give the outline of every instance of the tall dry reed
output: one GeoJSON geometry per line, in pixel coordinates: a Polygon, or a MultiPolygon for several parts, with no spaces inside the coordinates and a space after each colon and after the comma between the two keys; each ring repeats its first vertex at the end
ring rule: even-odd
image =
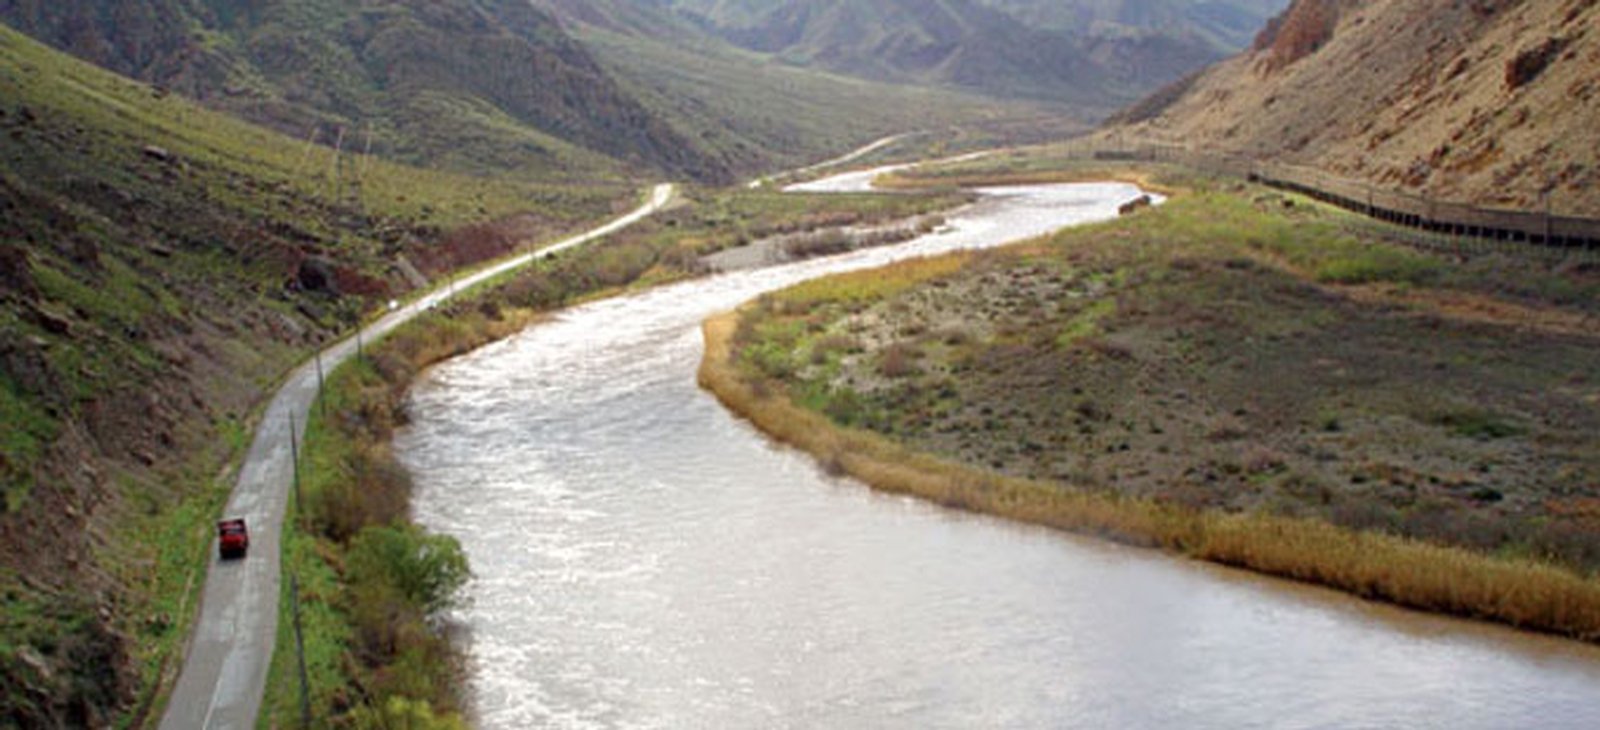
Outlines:
{"type": "Polygon", "coordinates": [[[832,470],[854,477],[880,490],[916,496],[944,505],[1074,532],[1092,534],[1134,545],[1165,548],[1199,559],[1334,588],[1367,598],[1439,613],[1482,619],[1589,641],[1600,641],[1600,581],[1536,561],[1495,557],[1376,533],[1358,532],[1313,519],[1201,511],[1132,498],[1076,490],[1062,485],[1002,476],[921,454],[871,432],[843,428],[786,398],[782,383],[752,380],[734,363],[733,340],[740,313],[725,313],[704,323],[706,350],[698,381],[728,407],[773,437],[813,454],[832,470]]]}

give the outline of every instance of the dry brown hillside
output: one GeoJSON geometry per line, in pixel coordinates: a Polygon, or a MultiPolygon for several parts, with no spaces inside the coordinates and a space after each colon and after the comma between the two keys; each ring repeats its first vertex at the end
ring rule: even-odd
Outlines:
{"type": "Polygon", "coordinates": [[[1253,48],[1125,113],[1125,121],[1107,133],[1313,165],[1342,176],[1443,199],[1489,206],[1541,210],[1548,206],[1557,214],[1600,216],[1600,159],[1600,0],[1298,0],[1262,32],[1253,48]]]}

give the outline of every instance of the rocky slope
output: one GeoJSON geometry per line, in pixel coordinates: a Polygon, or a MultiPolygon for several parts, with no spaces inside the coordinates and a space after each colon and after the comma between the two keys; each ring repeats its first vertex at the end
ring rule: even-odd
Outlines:
{"type": "Polygon", "coordinates": [[[159,85],[299,137],[315,126],[323,130],[321,140],[331,145],[339,126],[361,134],[381,154],[407,161],[566,179],[618,174],[617,163],[705,180],[726,180],[730,172],[628,94],[546,13],[521,0],[389,0],[378,2],[297,0],[189,2],[178,0],[109,4],[85,0],[0,0],[0,21],[113,71],[159,85]]]}
{"type": "Polygon", "coordinates": [[[1573,215],[1600,216],[1600,197],[1592,193],[1600,177],[1600,75],[1600,3],[1587,0],[1298,0],[1263,32],[1249,50],[1166,92],[1123,119],[1111,134],[1311,165],[1344,177],[1440,199],[1573,215]]]}

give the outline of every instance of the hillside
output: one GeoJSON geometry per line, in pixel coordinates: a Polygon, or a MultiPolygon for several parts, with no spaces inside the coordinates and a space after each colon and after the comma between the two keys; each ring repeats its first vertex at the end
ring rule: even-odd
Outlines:
{"type": "Polygon", "coordinates": [[[1237,52],[1249,46],[1266,21],[1284,9],[1289,0],[983,0],[984,4],[1004,11],[1025,22],[1041,27],[1060,30],[1076,30],[1092,36],[1165,35],[1170,37],[1195,39],[1214,50],[1227,53],[1237,52]]]}
{"type": "Polygon", "coordinates": [[[360,144],[393,159],[470,171],[510,172],[535,179],[586,179],[623,174],[627,168],[660,170],[672,175],[715,181],[728,179],[730,172],[626,93],[551,17],[522,0],[392,0],[381,2],[294,0],[273,3],[156,1],[115,6],[84,0],[45,3],[34,0],[0,0],[0,21],[111,70],[158,85],[297,137],[316,127],[322,143],[334,145],[338,127],[360,134],[360,144]]]}
{"type": "Polygon", "coordinates": [[[671,4],[679,14],[743,47],[774,54],[787,62],[871,78],[950,86],[993,95],[1047,99],[1072,103],[1115,103],[1186,75],[1242,47],[1271,13],[1256,6],[1269,0],[1192,4],[1155,0],[1043,2],[1036,0],[948,0],[941,2],[848,3],[829,0],[677,0],[671,4]]]}
{"type": "Polygon", "coordinates": [[[763,172],[808,164],[884,136],[914,130],[956,130],[964,138],[1006,142],[1024,135],[1070,132],[1083,127],[1081,115],[1057,105],[1007,100],[944,89],[876,82],[782,62],[769,55],[739,48],[659,5],[638,0],[542,0],[568,30],[584,44],[623,87],[728,166],[744,172],[763,172]]]}
{"type": "Polygon", "coordinates": [[[232,481],[221,467],[244,443],[258,399],[285,368],[389,297],[402,296],[421,277],[506,252],[524,238],[544,238],[604,215],[633,194],[618,185],[572,188],[498,182],[403,167],[371,158],[345,156],[214,113],[177,96],[107,73],[0,26],[0,262],[0,505],[0,725],[93,727],[136,715],[181,642],[209,538],[207,525],[232,481]],[[465,226],[494,217],[496,225],[465,226]]]}
{"type": "Polygon", "coordinates": [[[1299,0],[1258,37],[1251,49],[1133,109],[1109,134],[1311,165],[1348,178],[1439,199],[1574,215],[1600,216],[1600,198],[1592,193],[1600,178],[1600,80],[1594,73],[1600,66],[1600,5],[1590,0],[1515,1],[1462,3],[1449,0],[1299,0]]]}
{"type": "Polygon", "coordinates": [[[723,34],[742,47],[775,55],[789,62],[882,81],[946,84],[1001,95],[1044,97],[1052,100],[1081,102],[1103,98],[1107,93],[1075,47],[1052,34],[1029,29],[1010,17],[964,0],[925,2],[905,0],[877,3],[857,3],[844,0],[800,0],[779,6],[751,27],[724,27],[723,34]]]}

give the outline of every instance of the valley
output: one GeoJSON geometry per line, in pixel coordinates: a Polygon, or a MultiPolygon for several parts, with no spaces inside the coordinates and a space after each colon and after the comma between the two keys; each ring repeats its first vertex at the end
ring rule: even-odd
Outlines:
{"type": "Polygon", "coordinates": [[[866,4],[821,0],[205,0],[0,2],[0,727],[417,727],[1049,724],[1069,699],[1105,725],[1246,724],[1312,717],[1337,725],[1447,718],[1457,726],[1592,725],[1593,641],[1600,636],[1600,444],[1594,441],[1600,197],[1593,194],[1594,1],[950,0],[866,4]],[[218,561],[213,521],[246,516],[257,542],[243,561],[218,561]],[[972,650],[958,677],[904,649],[953,639],[972,650]],[[1392,694],[1393,678],[1451,671],[1501,677],[1499,688],[1466,677],[1392,694]],[[1144,699],[1202,690],[1234,701],[1172,709],[1144,699]],[[1468,702],[1510,689],[1546,704],[1468,702]],[[1090,601],[1075,581],[1115,587],[1090,601]],[[1286,667],[1324,667],[1316,681],[1286,667]]]}
{"type": "MultiPolygon", "coordinates": [[[[946,215],[951,229],[910,243],[644,290],[565,309],[548,321],[432,369],[411,389],[411,421],[395,434],[396,454],[414,477],[419,520],[442,533],[457,535],[479,574],[459,615],[473,638],[469,673],[478,724],[486,728],[554,724],[734,726],[794,721],[824,725],[1048,724],[1061,719],[1061,702],[1109,723],[1136,725],[1315,721],[1335,725],[1427,716],[1470,727],[1517,723],[1520,717],[1569,728],[1592,721],[1594,647],[1433,617],[1138,550],[973,515],[995,498],[1002,516],[1061,527],[1025,511],[1034,502],[984,467],[954,478],[959,487],[943,494],[865,489],[927,464],[887,461],[877,444],[816,417],[770,426],[787,401],[782,381],[730,399],[718,368],[735,328],[727,317],[707,323],[705,348],[696,332],[705,315],[757,298],[799,320],[776,329],[810,334],[810,319],[786,284],[811,292],[862,293],[854,302],[869,307],[873,290],[916,296],[909,273],[957,273],[962,259],[1014,256],[1015,248],[970,251],[1079,221],[1109,218],[1137,189],[1123,183],[991,188],[974,207],[946,215]],[[1128,698],[1188,692],[1229,698],[1225,702],[1170,705],[1128,698]],[[1385,692],[1395,677],[1449,676],[1385,692]],[[745,415],[800,450],[777,443],[734,414],[745,415]],[[693,382],[696,368],[733,414],[693,382]],[[1493,694],[1492,687],[1514,688],[1491,702],[1459,701],[1493,694]]],[[[807,350],[778,344],[758,356],[813,362],[807,350]]]]}

